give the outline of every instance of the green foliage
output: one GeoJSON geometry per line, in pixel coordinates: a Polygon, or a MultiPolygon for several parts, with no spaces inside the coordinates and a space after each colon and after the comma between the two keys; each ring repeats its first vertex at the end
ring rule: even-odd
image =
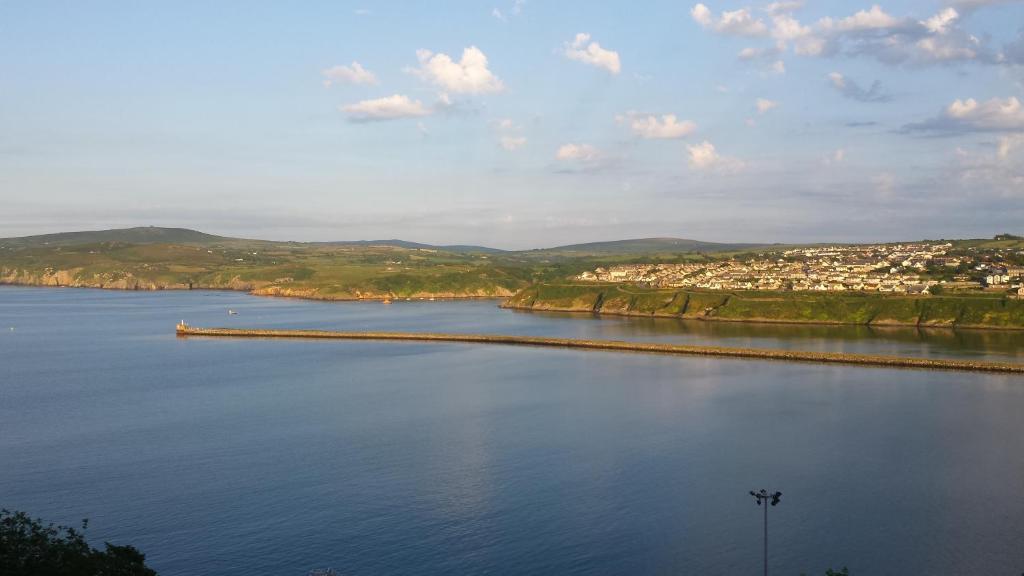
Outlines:
{"type": "Polygon", "coordinates": [[[40,520],[31,518],[23,512],[12,512],[5,509],[0,511],[0,575],[13,576],[155,576],[156,572],[145,565],[145,556],[132,546],[117,546],[107,543],[102,551],[89,546],[84,537],[88,522],[83,520],[81,529],[44,523],[40,520]]]}

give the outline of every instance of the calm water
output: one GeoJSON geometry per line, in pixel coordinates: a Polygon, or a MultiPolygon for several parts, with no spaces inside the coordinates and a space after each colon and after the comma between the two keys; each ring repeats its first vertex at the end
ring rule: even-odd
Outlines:
{"type": "Polygon", "coordinates": [[[849,566],[853,574],[1021,574],[1024,563],[1024,377],[458,344],[176,339],[172,325],[183,318],[196,325],[469,331],[1024,360],[1022,334],[1002,333],[752,326],[517,313],[499,310],[493,302],[327,303],[255,298],[233,292],[133,293],[0,287],[0,505],[69,524],[88,516],[92,540],[137,544],[162,575],[303,575],[313,567],[333,567],[341,574],[753,574],[760,570],[761,512],[746,492],[761,487],[784,491],[783,503],[770,511],[773,574],[822,574],[827,567],[849,566]]]}

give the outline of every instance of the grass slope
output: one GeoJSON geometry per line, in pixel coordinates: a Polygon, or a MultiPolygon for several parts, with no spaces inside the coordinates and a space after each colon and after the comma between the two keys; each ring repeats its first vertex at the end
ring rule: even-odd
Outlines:
{"type": "Polygon", "coordinates": [[[921,297],[856,293],[705,291],[647,289],[613,284],[537,284],[521,291],[505,302],[507,307],[540,310],[583,311],[589,312],[705,319],[712,320],[879,325],[902,325],[1024,329],[1024,300],[987,296],[953,297],[925,296],[921,297]]]}
{"type": "Polygon", "coordinates": [[[67,246],[113,242],[136,244],[208,244],[222,242],[229,239],[222,237],[182,228],[140,227],[135,228],[70,232],[0,239],[0,245],[9,246],[67,246]]]}

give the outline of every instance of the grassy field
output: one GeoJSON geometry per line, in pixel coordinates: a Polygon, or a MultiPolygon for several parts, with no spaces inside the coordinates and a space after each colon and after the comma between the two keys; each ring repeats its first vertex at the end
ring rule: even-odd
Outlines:
{"type": "Polygon", "coordinates": [[[226,288],[324,298],[440,296],[505,296],[529,284],[545,268],[508,259],[496,260],[485,254],[464,254],[432,250],[373,245],[350,247],[231,241],[204,245],[99,243],[91,244],[0,248],[0,281],[8,283],[83,286],[130,289],[226,288]]]}
{"type": "Polygon", "coordinates": [[[989,295],[977,296],[907,296],[860,293],[703,291],[665,289],[649,289],[613,284],[557,284],[545,283],[528,287],[506,301],[506,307],[540,310],[555,310],[704,319],[709,320],[843,324],[938,326],[981,328],[1024,329],[1024,300],[989,295]]]}

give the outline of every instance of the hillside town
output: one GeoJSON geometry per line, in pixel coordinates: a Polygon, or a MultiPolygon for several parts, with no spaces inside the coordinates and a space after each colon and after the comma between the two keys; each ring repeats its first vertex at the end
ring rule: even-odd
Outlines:
{"type": "Polygon", "coordinates": [[[601,267],[578,274],[577,281],[633,283],[654,287],[693,288],[717,290],[867,291],[885,293],[918,294],[937,293],[944,289],[1011,289],[1023,295],[1024,267],[999,265],[985,255],[951,254],[951,243],[914,243],[910,244],[806,247],[767,254],[744,260],[731,259],[711,262],[626,264],[601,267]]]}

